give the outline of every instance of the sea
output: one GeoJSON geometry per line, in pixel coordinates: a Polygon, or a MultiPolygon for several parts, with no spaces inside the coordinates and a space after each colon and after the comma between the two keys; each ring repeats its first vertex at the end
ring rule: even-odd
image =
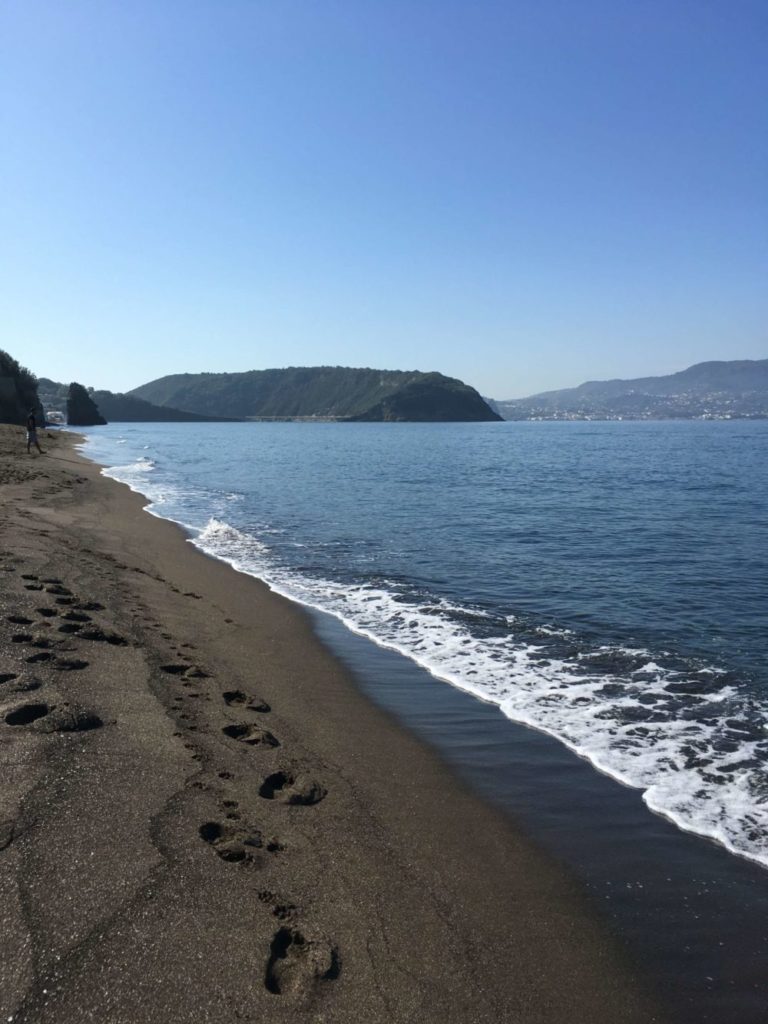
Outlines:
{"type": "MultiPolygon", "coordinates": [[[[265,581],[275,591],[313,610],[322,636],[362,673],[390,677],[397,663],[401,702],[417,702],[421,732],[444,734],[443,721],[472,723],[472,750],[487,731],[496,767],[508,757],[561,763],[558,786],[591,776],[605,808],[619,791],[633,793],[637,843],[644,842],[638,814],[657,821],[654,879],[663,877],[671,830],[691,846],[687,864],[717,847],[712,876],[723,880],[723,858],[732,863],[741,899],[752,904],[768,867],[768,421],[714,421],[403,424],[284,423],[118,424],[86,430],[84,454],[104,466],[104,473],[146,496],[150,513],[179,523],[199,549],[265,581]]],[[[757,973],[736,981],[713,978],[718,964],[716,947],[706,961],[711,990],[741,984],[736,1002],[691,1010],[690,1019],[752,1021],[768,1009],[757,973]]],[[[572,835],[559,836],[561,852],[584,842],[572,822],[572,835]]],[[[529,791],[514,809],[525,818],[531,802],[529,791]]],[[[719,903],[711,912],[721,925],[727,910],[719,903]]],[[[709,883],[693,878],[694,891],[709,883]]]]}

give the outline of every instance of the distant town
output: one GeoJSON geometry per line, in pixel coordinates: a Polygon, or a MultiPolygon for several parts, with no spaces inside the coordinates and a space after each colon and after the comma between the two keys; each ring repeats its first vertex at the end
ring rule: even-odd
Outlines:
{"type": "Polygon", "coordinates": [[[768,359],[701,363],[669,376],[629,380],[591,381],[576,387],[515,400],[490,402],[506,420],[640,420],[685,419],[719,420],[768,418],[768,359]]]}

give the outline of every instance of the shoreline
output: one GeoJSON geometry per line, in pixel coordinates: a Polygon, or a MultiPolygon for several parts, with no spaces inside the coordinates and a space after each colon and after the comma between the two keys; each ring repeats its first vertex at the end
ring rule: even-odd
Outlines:
{"type": "Polygon", "coordinates": [[[510,721],[498,708],[446,686],[405,659],[358,638],[329,617],[316,616],[318,634],[353,672],[362,691],[430,746],[471,790],[500,811],[525,835],[575,879],[591,910],[654,991],[675,1024],[763,1024],[768,1006],[763,968],[768,949],[764,926],[768,908],[768,877],[761,866],[732,854],[719,844],[679,829],[675,824],[649,810],[638,791],[620,784],[546,734],[510,721]]]}
{"type": "MultiPolygon", "coordinates": [[[[384,556],[385,534],[397,526],[381,483],[374,485],[364,503],[338,498],[344,487],[327,490],[318,467],[335,445],[326,446],[316,431],[308,430],[297,448],[314,454],[299,470],[291,458],[292,432],[267,430],[259,443],[241,437],[242,450],[267,457],[257,478],[239,477],[239,460],[219,462],[220,429],[199,433],[201,465],[185,465],[188,432],[183,428],[158,432],[138,425],[134,428],[89,432],[86,453],[105,465],[105,475],[125,482],[148,499],[148,512],[180,523],[201,550],[268,583],[271,589],[310,609],[329,612],[353,631],[412,660],[443,681],[500,706],[512,720],[544,732],[591,761],[596,770],[642,792],[648,806],[688,832],[715,839],[732,852],[768,867],[759,769],[734,774],[730,746],[745,741],[734,723],[753,720],[750,678],[760,680],[762,639],[750,625],[755,611],[744,601],[733,563],[721,555],[717,572],[733,600],[720,611],[705,593],[700,630],[676,595],[674,550],[657,563],[666,567],[646,575],[636,560],[619,589],[616,582],[603,594],[590,570],[564,587],[546,555],[539,570],[528,538],[521,549],[500,516],[490,516],[488,528],[513,564],[526,565],[516,582],[497,576],[500,564],[481,524],[469,531],[448,513],[452,543],[463,560],[462,577],[453,580],[453,555],[439,538],[418,556],[418,536],[431,526],[417,500],[401,545],[384,556]],[[719,688],[729,703],[729,718],[706,718],[700,697],[719,688]],[[288,459],[290,483],[284,491],[277,450],[288,459]],[[635,751],[632,724],[653,734],[635,751]],[[409,544],[421,567],[414,574],[402,556],[409,544]],[[752,790],[751,809],[743,806],[742,786],[752,790]],[[691,729],[681,733],[678,714],[691,718],[691,729]],[[730,690],[729,672],[748,674],[730,690]],[[285,492],[289,507],[272,505],[285,492]],[[251,503],[259,490],[262,509],[251,503]]],[[[535,520],[525,520],[532,544],[553,544],[565,558],[557,516],[537,540],[535,520]]],[[[390,447],[382,432],[371,450],[364,431],[353,444],[371,456],[390,447]]],[[[669,525],[672,532],[681,527],[679,506],[669,525]]],[[[462,508],[472,509],[471,492],[463,491],[462,508]]],[[[429,486],[437,499],[443,490],[435,479],[429,486]]],[[[481,488],[480,504],[496,500],[481,488]]],[[[598,554],[595,549],[582,552],[588,563],[598,554]]],[[[728,516],[721,505],[713,523],[728,516]]],[[[748,536],[753,527],[739,519],[748,536]]],[[[569,477],[560,484],[569,495],[569,477]]]]}
{"type": "MultiPolygon", "coordinates": [[[[262,584],[193,548],[177,525],[143,512],[142,499],[72,450],[72,438],[62,435],[45,461],[22,463],[25,479],[7,478],[3,552],[5,629],[2,671],[16,675],[2,686],[2,714],[32,702],[50,709],[27,728],[2,723],[4,760],[15,776],[1,806],[12,837],[0,854],[7,931],[21,952],[2,965],[2,1014],[14,1021],[169,1021],[241,1019],[356,1021],[662,1021],[571,878],[500,813],[477,798],[429,748],[361,694],[349,672],[319,640],[306,613],[262,584]],[[67,702],[90,707],[105,726],[85,732],[42,731],[67,702]],[[78,626],[59,598],[85,610],[87,628],[60,633],[61,625],[78,626]],[[11,692],[31,679],[30,664],[40,684],[34,691],[11,692]],[[271,705],[269,712],[248,709],[257,698],[271,705]],[[8,626],[8,614],[31,622],[8,626]],[[42,600],[50,615],[35,619],[42,600]]],[[[4,463],[15,466],[12,428],[5,429],[4,463]]]]}

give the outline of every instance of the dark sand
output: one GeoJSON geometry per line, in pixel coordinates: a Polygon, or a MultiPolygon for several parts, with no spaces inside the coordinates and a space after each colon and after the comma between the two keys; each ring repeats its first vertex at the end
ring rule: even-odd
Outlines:
{"type": "Polygon", "coordinates": [[[75,454],[70,436],[44,437],[45,457],[27,457],[19,428],[0,427],[0,680],[0,1019],[15,1022],[130,1024],[214,1021],[325,1022],[542,1022],[584,1024],[662,1021],[586,905],[576,884],[500,814],[469,793],[434,754],[361,695],[340,663],[319,643],[302,611],[249,578],[195,551],[178,528],[143,513],[141,499],[75,454]]]}

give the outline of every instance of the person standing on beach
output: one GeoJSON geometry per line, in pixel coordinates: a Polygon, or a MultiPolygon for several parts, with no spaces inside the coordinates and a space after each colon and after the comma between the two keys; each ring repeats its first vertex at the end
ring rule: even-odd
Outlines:
{"type": "Polygon", "coordinates": [[[31,410],[27,418],[27,433],[26,438],[28,455],[31,453],[31,446],[34,445],[40,454],[45,454],[39,444],[37,433],[36,418],[33,410],[31,410]]]}

